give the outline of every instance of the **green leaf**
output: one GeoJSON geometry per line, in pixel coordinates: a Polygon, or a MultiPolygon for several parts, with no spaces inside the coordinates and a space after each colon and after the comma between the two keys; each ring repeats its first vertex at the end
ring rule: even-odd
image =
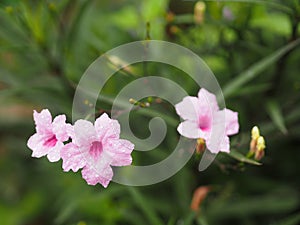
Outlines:
{"type": "Polygon", "coordinates": [[[242,89],[243,85],[253,79],[266,69],[271,65],[277,61],[288,52],[292,50],[294,48],[299,44],[300,44],[300,39],[298,39],[294,41],[276,51],[270,55],[264,58],[260,61],[256,63],[236,77],[235,79],[226,85],[223,89],[223,93],[225,97],[227,97],[242,89]]]}
{"type": "Polygon", "coordinates": [[[263,83],[261,84],[249,85],[241,90],[237,93],[235,93],[231,96],[244,96],[261,93],[268,90],[272,85],[270,84],[272,83],[263,83]]]}
{"type": "Polygon", "coordinates": [[[229,154],[228,155],[237,160],[241,162],[242,162],[254,165],[261,165],[263,164],[252,159],[247,158],[247,157],[240,153],[235,150],[231,150],[229,154]]]}
{"type": "Polygon", "coordinates": [[[143,212],[150,222],[151,224],[156,225],[162,225],[164,224],[156,214],[154,209],[152,208],[150,204],[148,204],[147,199],[143,197],[143,195],[136,189],[138,188],[130,187],[128,189],[133,199],[143,212]]]}
{"type": "Polygon", "coordinates": [[[290,32],[289,22],[289,18],[286,14],[278,13],[271,13],[267,14],[263,15],[265,16],[255,17],[251,22],[252,26],[258,28],[260,28],[266,31],[285,36],[288,36],[290,32]]]}
{"type": "Polygon", "coordinates": [[[266,107],[269,114],[272,120],[277,127],[283,134],[287,134],[287,129],[285,125],[284,118],[281,111],[279,104],[275,101],[274,100],[270,100],[269,102],[268,100],[266,107]]]}
{"type": "MultiPolygon", "coordinates": [[[[286,187],[281,187],[272,189],[267,193],[262,194],[243,197],[231,198],[227,200],[212,202],[206,210],[207,216],[210,220],[216,220],[223,221],[227,218],[242,218],[249,217],[253,218],[255,214],[264,216],[272,214],[281,214],[290,212],[298,208],[299,204],[299,196],[296,190],[286,187]]],[[[253,184],[258,186],[260,184],[253,184]]],[[[219,223],[213,223],[216,224],[221,224],[219,223]]]]}

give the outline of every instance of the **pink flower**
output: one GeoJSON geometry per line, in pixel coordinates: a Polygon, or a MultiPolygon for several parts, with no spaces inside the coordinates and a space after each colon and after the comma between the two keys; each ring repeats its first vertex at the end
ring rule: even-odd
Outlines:
{"type": "Polygon", "coordinates": [[[50,162],[54,162],[60,160],[60,152],[63,146],[64,146],[63,142],[68,140],[70,136],[66,133],[71,127],[71,125],[65,123],[66,119],[66,115],[60,115],[54,118],[52,123],[52,117],[48,109],[44,109],[39,113],[34,111],[33,115],[36,127],[36,133],[31,136],[28,141],[27,145],[32,151],[32,156],[39,158],[46,155],[50,162]]]}
{"type": "Polygon", "coordinates": [[[107,114],[104,113],[96,120],[94,126],[91,122],[84,120],[79,120],[75,122],[72,138],[72,143],[67,144],[62,151],[63,167],[64,171],[72,170],[75,172],[82,168],[82,175],[89,185],[95,185],[98,183],[102,184],[106,189],[113,176],[113,172],[111,166],[123,166],[130,165],[132,161],[131,153],[135,147],[130,141],[124,140],[119,138],[120,132],[120,126],[117,120],[110,119],[107,114]]]}
{"type": "Polygon", "coordinates": [[[180,134],[188,138],[195,139],[201,138],[205,140],[208,149],[213,153],[218,153],[219,151],[226,152],[230,152],[229,140],[228,135],[232,135],[238,133],[239,128],[238,117],[238,113],[232,111],[228,109],[219,110],[218,104],[215,96],[206,90],[202,88],[198,93],[198,97],[193,97],[189,96],[185,97],[182,101],[175,106],[177,114],[185,120],[181,123],[180,123],[177,129],[180,134]],[[217,144],[214,137],[212,139],[213,132],[222,130],[224,131],[218,133],[219,140],[217,144]]]}

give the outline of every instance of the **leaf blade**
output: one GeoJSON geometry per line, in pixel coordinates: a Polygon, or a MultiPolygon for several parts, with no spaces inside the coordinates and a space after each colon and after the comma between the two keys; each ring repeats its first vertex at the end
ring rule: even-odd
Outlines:
{"type": "Polygon", "coordinates": [[[253,79],[257,76],[268,67],[272,64],[274,63],[294,48],[299,44],[300,44],[300,39],[298,39],[294,41],[285,46],[284,46],[275,52],[256,63],[251,66],[240,74],[232,81],[226,85],[223,89],[223,93],[225,97],[231,96],[234,93],[239,89],[246,83],[253,79]]]}

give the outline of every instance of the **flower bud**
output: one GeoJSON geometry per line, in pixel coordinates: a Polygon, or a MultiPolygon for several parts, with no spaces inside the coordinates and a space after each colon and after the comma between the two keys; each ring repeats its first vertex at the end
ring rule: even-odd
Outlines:
{"type": "Polygon", "coordinates": [[[252,139],[258,139],[260,135],[260,132],[258,127],[256,126],[255,125],[252,129],[251,134],[252,139]]]}
{"type": "Polygon", "coordinates": [[[256,151],[256,149],[257,141],[260,136],[260,132],[258,127],[256,126],[254,126],[251,131],[251,136],[250,149],[248,154],[250,157],[253,156],[256,151]]]}
{"type": "Polygon", "coordinates": [[[195,212],[199,212],[200,210],[201,203],[202,203],[208,194],[211,190],[212,189],[211,186],[200,186],[194,191],[192,200],[191,205],[191,210],[193,210],[195,212]]]}
{"type": "Polygon", "coordinates": [[[205,142],[206,141],[202,138],[198,138],[200,139],[197,139],[196,152],[198,154],[199,154],[203,153],[206,147],[205,142]]]}
{"type": "Polygon", "coordinates": [[[264,136],[260,136],[257,140],[256,150],[255,155],[255,159],[258,160],[259,160],[264,157],[265,153],[264,148],[265,150],[266,144],[265,146],[265,141],[263,137],[264,136]]]}
{"type": "Polygon", "coordinates": [[[204,20],[205,11],[206,7],[205,3],[201,1],[199,1],[195,4],[194,11],[194,20],[196,24],[201,24],[204,20]]]}
{"type": "Polygon", "coordinates": [[[265,146],[265,141],[263,136],[260,136],[257,140],[257,150],[259,150],[260,151],[265,149],[266,145],[265,146]]]}

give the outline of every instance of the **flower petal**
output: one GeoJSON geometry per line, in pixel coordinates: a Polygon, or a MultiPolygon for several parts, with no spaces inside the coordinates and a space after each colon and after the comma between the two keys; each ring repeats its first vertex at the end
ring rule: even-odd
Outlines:
{"type": "Polygon", "coordinates": [[[238,133],[239,129],[238,117],[238,113],[228,109],[224,109],[221,111],[225,110],[225,118],[226,134],[229,135],[233,135],[238,133]]]}
{"type": "Polygon", "coordinates": [[[33,115],[36,126],[36,129],[37,133],[42,134],[47,134],[51,132],[52,124],[52,117],[48,109],[43,109],[39,114],[35,109],[33,115]]]}
{"type": "Polygon", "coordinates": [[[97,138],[98,138],[104,142],[109,138],[118,139],[120,134],[120,125],[118,121],[116,120],[110,119],[108,115],[105,113],[103,113],[100,117],[96,119],[95,123],[95,127],[97,134],[97,138]]]}
{"type": "Polygon", "coordinates": [[[52,124],[52,131],[55,135],[58,141],[62,141],[63,142],[68,140],[69,138],[69,136],[67,132],[66,116],[64,115],[59,115],[55,117],[52,124]]]}
{"type": "Polygon", "coordinates": [[[220,150],[221,152],[225,152],[229,153],[230,151],[230,143],[229,138],[228,136],[224,136],[223,139],[223,140],[220,145],[220,150]]]}
{"type": "Polygon", "coordinates": [[[75,134],[74,126],[72,126],[72,125],[67,123],[66,126],[66,131],[68,136],[72,138],[74,138],[75,134]]]}
{"type": "Polygon", "coordinates": [[[212,153],[216,154],[221,151],[222,152],[230,152],[230,146],[229,137],[227,136],[223,136],[223,138],[220,138],[218,139],[213,142],[212,138],[208,139],[206,143],[208,150],[212,153]]]}
{"type": "Polygon", "coordinates": [[[190,120],[195,121],[198,119],[199,111],[199,102],[198,98],[194,97],[186,96],[188,97],[183,98],[183,100],[177,104],[175,106],[176,111],[179,116],[185,120],[190,120]]]}
{"type": "Polygon", "coordinates": [[[134,148],[134,146],[131,142],[127,140],[120,139],[118,140],[114,140],[110,141],[110,143],[105,146],[105,150],[106,152],[112,159],[111,165],[114,166],[126,166],[131,164],[132,163],[132,159],[131,154],[134,148]]]}
{"type": "Polygon", "coordinates": [[[207,136],[208,135],[204,133],[206,132],[201,131],[201,130],[198,126],[197,122],[193,121],[192,121],[187,120],[181,123],[180,123],[177,129],[178,132],[183,136],[189,138],[195,139],[200,138],[204,138],[204,140],[207,136]]]}
{"type": "Polygon", "coordinates": [[[207,91],[206,89],[202,88],[201,88],[198,93],[198,98],[200,103],[202,107],[204,106],[209,107],[211,112],[217,111],[219,109],[217,101],[215,95],[207,91]]]}
{"type": "Polygon", "coordinates": [[[49,148],[43,145],[44,141],[44,137],[42,135],[35,133],[37,134],[32,135],[29,139],[27,143],[27,145],[32,151],[32,157],[34,157],[39,158],[48,154],[49,150],[49,148]]]}
{"type": "Polygon", "coordinates": [[[106,188],[111,180],[113,176],[113,172],[111,167],[108,165],[103,164],[101,167],[95,167],[85,166],[82,171],[82,176],[86,181],[89,185],[95,185],[98,183],[99,183],[104,187],[106,188]]]}
{"type": "Polygon", "coordinates": [[[76,172],[81,168],[82,168],[87,164],[86,161],[84,153],[74,144],[73,143],[69,143],[63,147],[61,151],[61,155],[63,162],[62,166],[64,171],[69,171],[70,169],[76,172]]]}
{"type": "Polygon", "coordinates": [[[60,160],[61,156],[61,149],[62,149],[64,145],[63,143],[58,141],[54,147],[50,148],[48,154],[47,153],[47,158],[48,158],[50,162],[56,162],[60,160]]]}
{"type": "Polygon", "coordinates": [[[79,120],[75,122],[74,127],[74,133],[73,142],[80,147],[81,146],[90,146],[93,142],[97,140],[95,129],[93,125],[90,121],[83,120],[79,120]]]}

